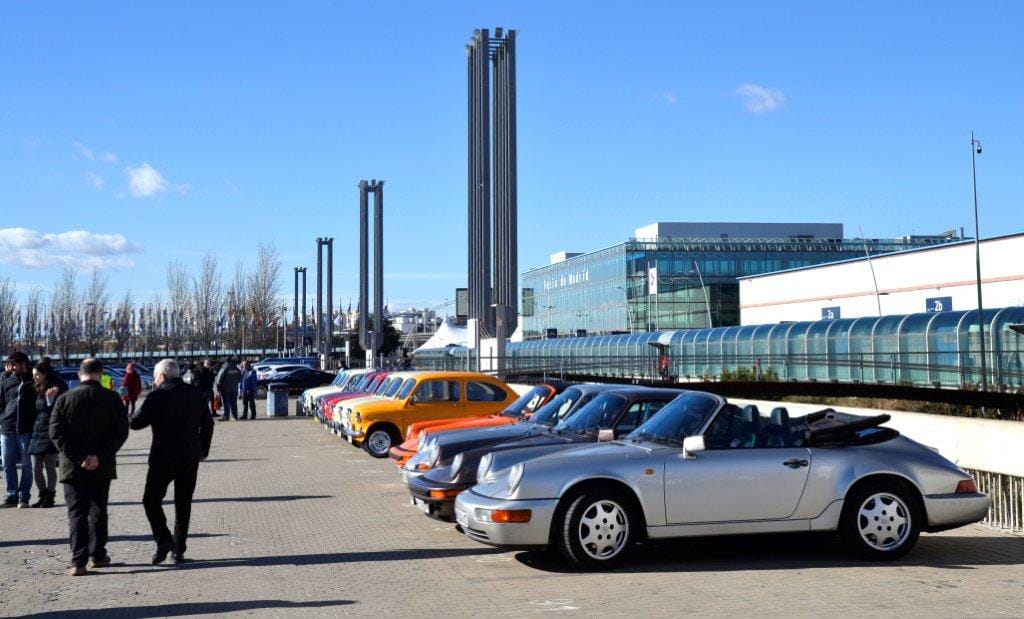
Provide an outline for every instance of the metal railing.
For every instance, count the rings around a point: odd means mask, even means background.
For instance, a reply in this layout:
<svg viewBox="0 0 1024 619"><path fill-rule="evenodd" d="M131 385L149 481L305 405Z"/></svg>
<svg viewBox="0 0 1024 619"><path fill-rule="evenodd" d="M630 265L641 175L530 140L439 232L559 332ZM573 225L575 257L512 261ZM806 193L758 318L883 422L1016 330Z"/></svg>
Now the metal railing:
<svg viewBox="0 0 1024 619"><path fill-rule="evenodd" d="M992 498L992 505L987 517L981 522L990 527L1017 533L1024 533L1024 477L1015 476L972 469L966 469L976 480L979 491L988 493Z"/></svg>

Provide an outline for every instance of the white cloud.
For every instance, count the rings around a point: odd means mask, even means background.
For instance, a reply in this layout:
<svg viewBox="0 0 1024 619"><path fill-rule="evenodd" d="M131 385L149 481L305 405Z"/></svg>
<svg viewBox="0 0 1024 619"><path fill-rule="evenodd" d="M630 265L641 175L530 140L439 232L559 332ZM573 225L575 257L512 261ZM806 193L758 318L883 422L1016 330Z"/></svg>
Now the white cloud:
<svg viewBox="0 0 1024 619"><path fill-rule="evenodd" d="M86 178L87 185L92 188L98 190L103 190L105 187L105 181L103 177L96 173L92 172L87 172L85 176Z"/></svg>
<svg viewBox="0 0 1024 619"><path fill-rule="evenodd" d="M137 198L143 198L152 197L169 191L173 191L183 194L187 193L189 188L188 184L173 184L168 182L162 174L146 162L138 166L129 166L125 168L125 172L128 177L128 188L131 195Z"/></svg>
<svg viewBox="0 0 1024 619"><path fill-rule="evenodd" d="M760 114L774 111L780 109L784 104L786 100L785 94L780 90L773 88L769 88L754 84L742 84L737 89L735 93L743 97L747 111L751 113Z"/></svg>
<svg viewBox="0 0 1024 619"><path fill-rule="evenodd" d="M56 233L45 233L25 228L0 228L0 263L31 268L44 268L58 266L72 266L86 270L96 267L106 269L117 269L133 267L135 263L125 255L140 251L139 246L120 234L105 234L79 230Z"/></svg>
<svg viewBox="0 0 1024 619"><path fill-rule="evenodd" d="M116 155L105 151L101 153L95 151L88 146L80 142L74 142L73 145L77 148L81 155L90 161L106 163L116 163L117 159Z"/></svg>
<svg viewBox="0 0 1024 619"><path fill-rule="evenodd" d="M679 98L676 92L672 91L666 91L666 92L655 95L654 98L657 101L667 106L675 106L678 102Z"/></svg>

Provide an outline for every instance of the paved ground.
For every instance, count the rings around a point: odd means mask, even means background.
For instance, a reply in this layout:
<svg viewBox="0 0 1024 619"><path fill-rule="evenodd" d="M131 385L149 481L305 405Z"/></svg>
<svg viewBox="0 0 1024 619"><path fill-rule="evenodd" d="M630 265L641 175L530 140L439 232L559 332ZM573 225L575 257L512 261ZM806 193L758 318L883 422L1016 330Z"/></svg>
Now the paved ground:
<svg viewBox="0 0 1024 619"><path fill-rule="evenodd" d="M815 541L722 540L674 544L643 550L618 571L601 574L571 574L553 555L499 551L478 545L411 508L392 463L373 459L333 437L307 418L289 418L218 424L211 458L201 469L190 543L191 562L178 567L148 565L153 548L140 503L150 433L133 433L121 455L112 495L110 552L116 564L84 578L67 577L66 515L63 509L0 511L0 614L57 617L149 617L197 615L322 616L404 613L420 616L529 615L539 612L614 615L756 615L987 616L1024 614L1024 540L978 526L923 537L914 553L895 565L873 565L850 560L835 543Z"/></svg>

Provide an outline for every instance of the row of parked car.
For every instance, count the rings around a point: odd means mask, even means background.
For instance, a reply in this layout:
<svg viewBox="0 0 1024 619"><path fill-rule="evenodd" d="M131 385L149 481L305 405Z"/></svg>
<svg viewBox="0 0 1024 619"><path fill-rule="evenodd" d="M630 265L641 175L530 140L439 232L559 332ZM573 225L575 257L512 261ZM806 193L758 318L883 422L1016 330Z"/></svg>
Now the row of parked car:
<svg viewBox="0 0 1024 619"><path fill-rule="evenodd" d="M987 514L991 498L978 490L971 476L933 450L883 425L889 416L860 417L828 409L795 417L784 407L762 412L755 406L740 407L713 393L628 385L547 383L530 387L520 395L495 377L471 372L396 372L352 371L339 373L330 386L304 391L299 405L325 427L376 458L391 457L410 493L410 503L432 518L457 523L458 530L483 544L512 548L557 548L570 563L585 569L605 569L620 563L635 544L663 538L764 533L829 532L839 535L854 553L871 560L897 560L912 549L920 533L944 530L979 521Z"/></svg>
<svg viewBox="0 0 1024 619"><path fill-rule="evenodd" d="M122 385L127 366L115 364L113 365L104 365L104 370L110 375L112 383L112 389L117 392ZM154 385L153 370L136 362L135 369L139 374L142 387L142 392L146 393L153 389ZM62 367L55 370L60 377L72 388L79 384L78 372L78 368L70 367Z"/></svg>

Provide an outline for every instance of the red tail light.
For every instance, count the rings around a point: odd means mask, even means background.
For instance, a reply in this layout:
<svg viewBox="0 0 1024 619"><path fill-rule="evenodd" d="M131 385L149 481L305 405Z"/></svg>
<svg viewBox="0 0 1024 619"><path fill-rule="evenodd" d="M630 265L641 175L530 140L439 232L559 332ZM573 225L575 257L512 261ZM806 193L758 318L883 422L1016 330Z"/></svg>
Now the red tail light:
<svg viewBox="0 0 1024 619"><path fill-rule="evenodd" d="M956 488L955 493L959 494L964 493L977 493L978 491L976 483L973 479L963 480L959 482Z"/></svg>

